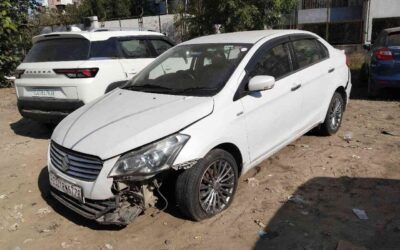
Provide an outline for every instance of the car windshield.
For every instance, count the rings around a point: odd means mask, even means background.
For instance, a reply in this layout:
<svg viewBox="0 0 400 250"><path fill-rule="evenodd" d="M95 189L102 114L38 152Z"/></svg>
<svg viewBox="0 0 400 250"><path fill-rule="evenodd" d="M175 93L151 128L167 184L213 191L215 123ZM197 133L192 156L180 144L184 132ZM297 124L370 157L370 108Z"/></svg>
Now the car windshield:
<svg viewBox="0 0 400 250"><path fill-rule="evenodd" d="M224 86L226 82L249 49L251 45L247 44L194 44L190 45L184 45L178 46L167 51L132 79L124 88L139 91L158 93L163 93L181 95L206 96L212 96L219 92Z"/></svg>
<svg viewBox="0 0 400 250"><path fill-rule="evenodd" d="M392 33L388 35L388 42L387 42L389 47L394 46L400 46L400 32L395 32L397 33Z"/></svg>

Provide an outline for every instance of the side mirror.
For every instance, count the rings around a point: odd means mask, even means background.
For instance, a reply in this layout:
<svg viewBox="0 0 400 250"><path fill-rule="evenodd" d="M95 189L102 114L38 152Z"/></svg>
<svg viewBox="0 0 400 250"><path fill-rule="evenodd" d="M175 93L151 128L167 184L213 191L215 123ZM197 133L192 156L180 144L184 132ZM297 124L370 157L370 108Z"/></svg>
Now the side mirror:
<svg viewBox="0 0 400 250"><path fill-rule="evenodd" d="M275 83L275 78L271 76L265 75L257 75L259 76L254 76L254 77L250 79L248 86L248 91L253 92L257 91L261 91L268 90L273 88Z"/></svg>
<svg viewBox="0 0 400 250"><path fill-rule="evenodd" d="M364 44L363 47L365 50L369 51L371 48L371 44Z"/></svg>

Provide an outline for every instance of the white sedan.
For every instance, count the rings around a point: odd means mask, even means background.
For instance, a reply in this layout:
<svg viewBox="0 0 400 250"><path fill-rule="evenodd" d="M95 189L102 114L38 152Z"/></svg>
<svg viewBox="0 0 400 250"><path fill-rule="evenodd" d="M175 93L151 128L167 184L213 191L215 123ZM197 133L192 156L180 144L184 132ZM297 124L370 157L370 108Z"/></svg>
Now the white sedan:
<svg viewBox="0 0 400 250"><path fill-rule="evenodd" d="M48 165L52 195L59 201L77 213L101 223L126 225L153 203L169 204L159 187L167 180L173 180L175 184L175 199L182 213L192 220L201 220L218 214L231 205L241 175L313 128L318 128L322 135L334 135L339 129L352 86L345 55L311 32L288 30L264 30L222 34L200 37L183 43L165 52L125 85L86 105L69 115L56 127L50 142Z"/></svg>

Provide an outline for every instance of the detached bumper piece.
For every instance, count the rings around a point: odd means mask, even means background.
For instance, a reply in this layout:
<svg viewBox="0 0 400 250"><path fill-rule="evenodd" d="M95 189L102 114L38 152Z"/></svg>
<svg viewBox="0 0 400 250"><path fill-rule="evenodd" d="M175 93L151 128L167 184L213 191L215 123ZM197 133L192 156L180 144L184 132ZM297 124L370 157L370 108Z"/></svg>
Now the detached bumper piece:
<svg viewBox="0 0 400 250"><path fill-rule="evenodd" d="M113 199L105 200L95 200L85 199L85 204L53 188L51 190L51 194L54 198L67 207L82 216L90 220L94 220L100 224L111 225L116 225L125 226L127 225L143 212L143 209L137 206L123 206L119 201L119 196L117 196Z"/></svg>
<svg viewBox="0 0 400 250"><path fill-rule="evenodd" d="M68 100L48 98L19 98L17 104L19 111L23 117L28 118L42 122L51 123L57 123L59 122L68 115L75 110L84 105L83 101L77 100Z"/></svg>

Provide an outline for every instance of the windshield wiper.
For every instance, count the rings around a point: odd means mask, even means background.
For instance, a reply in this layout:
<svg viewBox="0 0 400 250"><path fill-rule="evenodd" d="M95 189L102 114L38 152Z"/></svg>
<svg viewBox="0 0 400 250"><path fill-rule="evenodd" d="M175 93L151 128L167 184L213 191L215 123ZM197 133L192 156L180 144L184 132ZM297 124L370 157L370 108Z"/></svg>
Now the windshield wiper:
<svg viewBox="0 0 400 250"><path fill-rule="evenodd" d="M172 91L173 89L166 87L158 85L148 84L143 84L141 85L130 85L125 87L125 89L133 90L135 89L140 90L138 89L159 90L163 90Z"/></svg>
<svg viewBox="0 0 400 250"><path fill-rule="evenodd" d="M184 93L196 91L214 91L218 90L218 88L214 88L200 87L190 87L192 88L188 88L179 90L175 90L175 94L176 92L180 93Z"/></svg>

